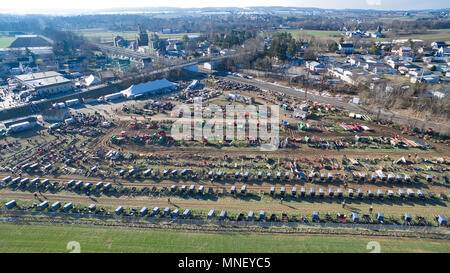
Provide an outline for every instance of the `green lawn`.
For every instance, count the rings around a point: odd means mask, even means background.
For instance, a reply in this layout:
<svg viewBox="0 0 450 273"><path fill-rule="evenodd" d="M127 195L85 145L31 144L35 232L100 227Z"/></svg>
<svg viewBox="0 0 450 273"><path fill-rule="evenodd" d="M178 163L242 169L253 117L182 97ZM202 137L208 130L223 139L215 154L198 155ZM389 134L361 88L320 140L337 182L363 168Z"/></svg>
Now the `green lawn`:
<svg viewBox="0 0 450 273"><path fill-rule="evenodd" d="M344 252L370 252L366 248L368 241L378 241L381 247L381 252L450 252L450 243L446 241L411 238L360 237L352 236L260 234L238 233L202 233L171 231L159 231L139 229L128 229L101 227L68 225L62 226L18 225L1 223L0 228L0 252L70 252L66 248L68 242L75 241L80 243L81 252L228 252L246 252L250 253L259 252L329 252L333 253Z"/></svg>

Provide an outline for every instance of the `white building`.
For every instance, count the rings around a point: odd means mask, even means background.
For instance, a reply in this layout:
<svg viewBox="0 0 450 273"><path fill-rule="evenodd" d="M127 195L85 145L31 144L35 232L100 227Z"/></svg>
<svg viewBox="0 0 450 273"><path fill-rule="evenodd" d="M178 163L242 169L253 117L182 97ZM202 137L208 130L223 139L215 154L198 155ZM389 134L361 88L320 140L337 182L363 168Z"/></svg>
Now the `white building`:
<svg viewBox="0 0 450 273"><path fill-rule="evenodd" d="M33 73L28 74L18 75L14 77L22 84L26 86L34 91L39 95L43 96L58 93L66 92L73 89L73 84L70 80L63 77L60 73L53 71L49 71L45 72Z"/></svg>
<svg viewBox="0 0 450 273"><path fill-rule="evenodd" d="M121 93L122 93L124 97L129 98L133 98L144 95L151 94L153 95L156 94L166 93L172 91L176 89L176 85L173 83L164 78L164 79L139 84L130 86L130 87L120 92Z"/></svg>

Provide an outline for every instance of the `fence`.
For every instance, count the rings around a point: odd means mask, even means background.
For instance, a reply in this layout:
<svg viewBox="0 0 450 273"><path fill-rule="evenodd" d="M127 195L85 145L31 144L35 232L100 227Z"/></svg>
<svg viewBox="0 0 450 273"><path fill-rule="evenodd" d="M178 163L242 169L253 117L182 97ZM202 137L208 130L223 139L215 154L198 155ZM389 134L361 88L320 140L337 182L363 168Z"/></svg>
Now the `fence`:
<svg viewBox="0 0 450 273"><path fill-rule="evenodd" d="M197 226L209 226L213 225L221 227L240 228L249 228L253 227L268 228L280 227L299 228L327 228L331 229L342 228L355 230L390 231L406 231L430 233L441 234L448 234L449 229L445 227L418 226L383 224L366 224L348 223L344 224L338 223L319 223L287 222L251 221L240 221L220 220L214 219L210 220L196 219L173 219L169 217L165 218L161 217L142 216L129 216L110 214L112 215L101 215L85 213L46 212L40 211L10 210L0 209L0 215L4 216L3 221L12 221L23 220L27 221L26 217L35 216L45 216L55 220L60 219L58 222L69 222L79 220L91 220L95 219L104 221L113 220L119 225L129 226L155 224L173 224ZM96 225L92 221L88 223ZM21 217L15 220L14 217ZM10 217L13 219L4 219ZM104 223L99 225L106 225Z"/></svg>

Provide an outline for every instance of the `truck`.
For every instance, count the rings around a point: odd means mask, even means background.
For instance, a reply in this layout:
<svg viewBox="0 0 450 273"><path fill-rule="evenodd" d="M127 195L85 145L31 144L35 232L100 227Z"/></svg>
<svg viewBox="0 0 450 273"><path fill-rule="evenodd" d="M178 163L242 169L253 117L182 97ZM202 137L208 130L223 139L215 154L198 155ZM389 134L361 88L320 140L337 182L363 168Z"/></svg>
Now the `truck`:
<svg viewBox="0 0 450 273"><path fill-rule="evenodd" d="M30 122L28 121L24 121L26 122L17 123L12 125L7 129L7 133L9 134L11 133L15 133L27 130L31 128L32 126Z"/></svg>
<svg viewBox="0 0 450 273"><path fill-rule="evenodd" d="M116 92L118 93L115 93L103 96L98 99L99 102L106 101L110 101L123 98L124 97L122 93L120 92ZM100 101L100 99L101 98L104 100Z"/></svg>
<svg viewBox="0 0 450 273"><path fill-rule="evenodd" d="M65 101L66 106L69 107L80 103L80 100L78 99L71 99L73 100L69 100Z"/></svg>

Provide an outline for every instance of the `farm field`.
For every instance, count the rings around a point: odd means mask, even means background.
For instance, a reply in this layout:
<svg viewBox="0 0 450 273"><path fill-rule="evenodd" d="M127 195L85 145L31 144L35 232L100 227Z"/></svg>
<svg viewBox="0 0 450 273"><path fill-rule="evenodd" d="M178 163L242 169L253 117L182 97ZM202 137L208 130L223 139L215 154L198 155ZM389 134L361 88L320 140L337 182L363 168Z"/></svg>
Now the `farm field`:
<svg viewBox="0 0 450 273"><path fill-rule="evenodd" d="M49 226L45 225L19 225L0 223L0 252L17 252L21 253L28 252L70 252L66 248L68 242L73 241L80 242L81 253L106 252L149 252L154 253L163 252L167 253L174 252L192 252L215 253L219 252L232 253L253 253L257 252L270 253L319 253L323 252L334 253L340 252L359 253L365 253L370 252L366 248L368 242L373 241L380 242L381 252L445 253L450 251L450 243L445 240L437 240L410 238L359 237L349 236L316 235L255 234L251 233L205 233L173 231L164 231L123 228L115 228L72 225Z"/></svg>
<svg viewBox="0 0 450 273"><path fill-rule="evenodd" d="M0 48L6 48L10 46L11 44L16 38L14 37L0 36Z"/></svg>

